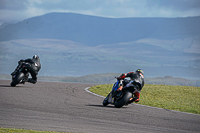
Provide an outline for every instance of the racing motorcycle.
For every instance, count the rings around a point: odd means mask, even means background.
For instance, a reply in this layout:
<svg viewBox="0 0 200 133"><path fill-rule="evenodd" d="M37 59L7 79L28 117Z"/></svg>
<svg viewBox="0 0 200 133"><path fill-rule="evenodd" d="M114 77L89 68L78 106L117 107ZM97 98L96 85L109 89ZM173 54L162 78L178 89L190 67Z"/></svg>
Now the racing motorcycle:
<svg viewBox="0 0 200 133"><path fill-rule="evenodd" d="M112 90L103 101L103 105L106 106L109 104L113 104L116 108L121 108L122 106L130 104L129 102L132 97L133 99L133 93L135 89L133 87L129 87L124 89L121 90L123 91L117 91L117 90L119 87L121 83L123 87L130 81L125 79L124 81L118 80L116 81L118 82L115 82L112 88Z"/></svg>
<svg viewBox="0 0 200 133"><path fill-rule="evenodd" d="M18 84L25 84L25 83L28 79L31 66L29 63L23 63L22 66L18 72L14 75L12 75L12 81L10 85L12 86L16 86Z"/></svg>

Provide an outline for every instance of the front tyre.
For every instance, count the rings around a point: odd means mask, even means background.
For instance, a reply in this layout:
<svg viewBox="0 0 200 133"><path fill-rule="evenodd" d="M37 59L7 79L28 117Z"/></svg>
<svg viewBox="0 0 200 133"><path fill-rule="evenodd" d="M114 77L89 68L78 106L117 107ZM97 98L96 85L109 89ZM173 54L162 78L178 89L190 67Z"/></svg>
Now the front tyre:
<svg viewBox="0 0 200 133"><path fill-rule="evenodd" d="M108 100L110 95L110 92L104 100L102 104L104 105L102 106L107 106L109 104Z"/></svg>
<svg viewBox="0 0 200 133"><path fill-rule="evenodd" d="M23 78L24 77L24 73L20 72L14 79L11 83L11 87L12 85L13 87L20 83L20 82Z"/></svg>
<svg viewBox="0 0 200 133"><path fill-rule="evenodd" d="M128 91L126 93L119 101L115 102L114 106L117 108L120 108L129 102L130 98L132 97L132 93Z"/></svg>
<svg viewBox="0 0 200 133"><path fill-rule="evenodd" d="M108 99L107 97L106 97L103 102L103 104L102 102L103 106L107 106L109 104Z"/></svg>

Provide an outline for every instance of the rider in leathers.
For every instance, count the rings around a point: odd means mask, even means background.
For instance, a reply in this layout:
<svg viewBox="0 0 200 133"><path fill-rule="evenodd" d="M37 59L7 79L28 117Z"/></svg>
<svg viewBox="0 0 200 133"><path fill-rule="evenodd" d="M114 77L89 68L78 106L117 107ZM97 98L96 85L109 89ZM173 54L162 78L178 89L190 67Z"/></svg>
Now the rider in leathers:
<svg viewBox="0 0 200 133"><path fill-rule="evenodd" d="M27 82L29 82L35 84L37 81L37 77L38 73L41 68L41 65L40 60L38 55L34 55L32 59L28 58L30 59L23 60L23 59L18 62L18 66L17 67L13 73L11 73L12 76L16 74L17 72L18 74L18 72L22 66L23 63L29 63L30 65L30 69L31 67L30 71L30 75L31 73L32 78L28 78Z"/></svg>
<svg viewBox="0 0 200 133"><path fill-rule="evenodd" d="M144 74L143 70L139 69L138 69L134 72L124 73L120 75L117 79L120 80L122 80L127 77L130 77L131 80L127 82L125 82L123 83L124 87L122 88L123 87L118 87L120 88L116 91L122 91L120 90L125 89L131 87L135 90L133 91L134 97L130 99L129 103L135 102L139 102L140 97L140 93L144 85Z"/></svg>

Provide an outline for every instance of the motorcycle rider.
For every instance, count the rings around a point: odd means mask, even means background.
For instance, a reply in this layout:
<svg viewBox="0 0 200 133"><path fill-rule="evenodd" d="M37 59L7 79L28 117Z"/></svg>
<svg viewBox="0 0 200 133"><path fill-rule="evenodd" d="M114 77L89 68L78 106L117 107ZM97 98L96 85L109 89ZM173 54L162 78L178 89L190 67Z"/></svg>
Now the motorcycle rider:
<svg viewBox="0 0 200 133"><path fill-rule="evenodd" d="M31 73L32 78L28 78L27 82L29 82L35 84L37 81L37 77L38 73L41 68L41 65L40 60L38 55L34 55L32 59L30 58L23 60L22 58L18 63L18 65L14 72L11 73L12 76L18 73L18 72L22 66L23 63L29 63L30 65L30 69L31 67L30 71L30 75Z"/></svg>
<svg viewBox="0 0 200 133"><path fill-rule="evenodd" d="M122 85L118 88L116 92L118 93L119 92L123 89L125 89L131 87L133 88L133 91L134 97L131 98L129 102L130 103L135 102L139 102L140 97L140 93L144 85L144 74L143 70L139 69L138 69L134 72L124 73L120 75L117 79L120 80L125 80L124 81L123 84L124 87L122 89ZM126 80L123 79L127 78L125 77L130 77L130 81Z"/></svg>

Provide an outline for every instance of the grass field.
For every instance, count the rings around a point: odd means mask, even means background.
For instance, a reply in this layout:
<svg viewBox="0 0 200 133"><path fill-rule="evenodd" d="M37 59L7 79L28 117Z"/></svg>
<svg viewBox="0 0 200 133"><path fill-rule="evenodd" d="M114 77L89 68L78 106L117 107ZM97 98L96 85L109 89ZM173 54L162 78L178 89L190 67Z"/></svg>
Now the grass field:
<svg viewBox="0 0 200 133"><path fill-rule="evenodd" d="M160 85L146 84L143 88L141 92L140 102L139 100L138 104L139 104L156 107L172 110L197 114L200 114L200 87L185 86L165 85ZM111 91L112 85L113 84L107 84L105 85L99 85L91 87L89 90L95 93L103 96L107 96L107 94Z"/></svg>
<svg viewBox="0 0 200 133"><path fill-rule="evenodd" d="M47 131L43 131L29 130L21 129L7 128L0 128L0 133L73 133L71 132L61 132Z"/></svg>

